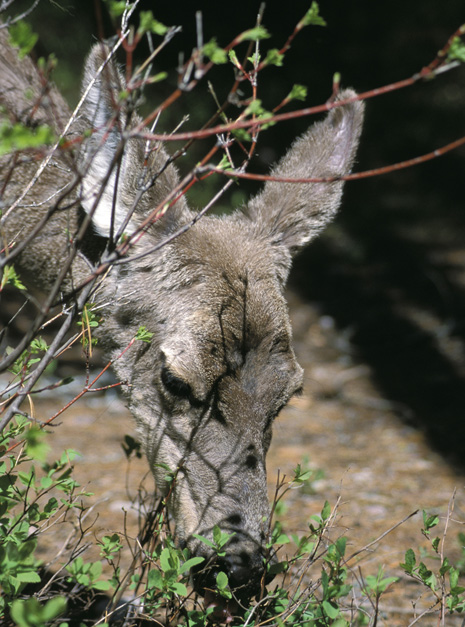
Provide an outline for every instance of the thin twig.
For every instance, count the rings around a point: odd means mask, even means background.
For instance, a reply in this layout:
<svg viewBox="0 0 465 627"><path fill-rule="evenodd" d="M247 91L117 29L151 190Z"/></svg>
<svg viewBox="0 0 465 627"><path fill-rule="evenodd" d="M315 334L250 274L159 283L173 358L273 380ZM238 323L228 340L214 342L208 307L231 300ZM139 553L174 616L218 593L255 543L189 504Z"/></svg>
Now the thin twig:
<svg viewBox="0 0 465 627"><path fill-rule="evenodd" d="M394 525L384 532L374 540L366 545L362 548L356 551L345 560L347 563L361 553L365 552L368 549L377 543L394 530L403 524L408 520L417 514L419 510L416 510L408 515L403 519L399 522Z"/></svg>

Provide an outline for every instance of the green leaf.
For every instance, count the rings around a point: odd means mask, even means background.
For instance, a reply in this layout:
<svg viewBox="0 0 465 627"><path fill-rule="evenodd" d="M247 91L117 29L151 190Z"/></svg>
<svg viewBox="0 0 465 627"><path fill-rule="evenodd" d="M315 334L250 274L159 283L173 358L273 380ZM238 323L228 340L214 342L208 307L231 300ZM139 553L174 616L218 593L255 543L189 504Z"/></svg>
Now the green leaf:
<svg viewBox="0 0 465 627"><path fill-rule="evenodd" d="M260 62L261 56L259 52L254 52L254 54L252 56L248 57L248 61L252 64L254 68L256 68Z"/></svg>
<svg viewBox="0 0 465 627"><path fill-rule="evenodd" d="M282 67L284 59L284 54L277 49L270 49L267 53L264 63L267 65L274 65L278 67Z"/></svg>
<svg viewBox="0 0 465 627"><path fill-rule="evenodd" d="M407 573L411 574L416 564L416 559L414 551L412 549L408 549L405 554L405 562L400 564L401 568L403 568Z"/></svg>
<svg viewBox="0 0 465 627"><path fill-rule="evenodd" d="M27 600L17 599L11 604L10 613L11 617L18 627L30 627L31 625L29 618L35 617L40 610L40 604L35 597Z"/></svg>
<svg viewBox="0 0 465 627"><path fill-rule="evenodd" d="M138 34L141 35L147 32L150 32L157 35L164 36L168 32L169 28L154 18L152 11L141 11L139 15L139 23Z"/></svg>
<svg viewBox="0 0 465 627"><path fill-rule="evenodd" d="M339 559L340 558L344 557L346 548L347 541L347 537L341 537L336 540L335 547L337 551L338 555Z"/></svg>
<svg viewBox="0 0 465 627"><path fill-rule="evenodd" d="M448 61L456 61L465 62L465 45L459 37L454 37L451 44L447 54Z"/></svg>
<svg viewBox="0 0 465 627"><path fill-rule="evenodd" d="M204 557L193 557L184 562L181 566L181 568L180 572L185 572L189 570L193 567L202 563L206 560L205 559Z"/></svg>
<svg viewBox="0 0 465 627"><path fill-rule="evenodd" d="M105 0L108 10L110 14L114 19L120 17L124 12L126 8L126 4L127 4L125 0Z"/></svg>
<svg viewBox="0 0 465 627"><path fill-rule="evenodd" d="M13 266L7 264L4 268L2 278L0 284L0 292L4 287L5 285L9 283L18 289L22 290L26 289L19 278ZM1 143L0 145L0 151L1 149Z"/></svg>
<svg viewBox="0 0 465 627"><path fill-rule="evenodd" d="M44 489L46 489L50 488L53 484L53 480L51 477L47 476L48 477L42 477L40 480L41 487Z"/></svg>
<svg viewBox="0 0 465 627"><path fill-rule="evenodd" d="M44 440L47 434L37 426L32 425L26 432L25 436L26 440L26 446L27 454L33 459L44 462L50 449L50 447Z"/></svg>
<svg viewBox="0 0 465 627"><path fill-rule="evenodd" d="M41 627L50 622L65 611L68 603L64 597L56 597L49 600L44 606L34 597L25 600L21 599L16 599L11 606L11 616L18 627L32 627L34 626Z"/></svg>
<svg viewBox="0 0 465 627"><path fill-rule="evenodd" d="M193 536L194 537L199 540L206 545L212 548L216 548L216 545L210 540L204 536L203 536L199 534L192 534Z"/></svg>
<svg viewBox="0 0 465 627"><path fill-rule="evenodd" d="M449 576L450 586L451 588L455 588L457 586L460 573L460 571L459 570L452 567L450 567L449 572Z"/></svg>
<svg viewBox="0 0 465 627"><path fill-rule="evenodd" d="M43 125L33 128L29 128L19 123L13 124L5 122L0 125L0 155L7 154L19 150L24 150L30 148L36 148L52 144L55 138L53 133L50 127Z"/></svg>
<svg viewBox="0 0 465 627"><path fill-rule="evenodd" d="M67 602L66 598L62 597L55 597L47 601L42 611L42 618L46 623L54 619L58 616L66 611L67 607Z"/></svg>
<svg viewBox="0 0 465 627"><path fill-rule="evenodd" d="M53 498L50 498L46 505L44 507L44 513L46 514L46 518L49 518L51 514L57 510L59 506L57 499L55 497L51 497Z"/></svg>
<svg viewBox="0 0 465 627"><path fill-rule="evenodd" d="M110 536L103 536L101 544L102 547L101 552L101 556L109 558L109 556L113 558L112 553L116 553L120 551L122 547L121 541L120 540L120 536L116 533L114 533Z"/></svg>
<svg viewBox="0 0 465 627"><path fill-rule="evenodd" d="M424 509L422 512L423 517L424 531L428 531L434 527L439 523L439 517L436 515L428 515L426 511Z"/></svg>
<svg viewBox="0 0 465 627"><path fill-rule="evenodd" d="M286 561L282 561L280 562L274 563L270 565L269 564L268 572L270 575L274 575L287 572L289 568L289 563Z"/></svg>
<svg viewBox="0 0 465 627"><path fill-rule="evenodd" d="M236 535L234 531L233 533L222 532L219 526L215 525L213 528L213 539L216 544L217 548L222 548L232 537Z"/></svg>
<svg viewBox="0 0 465 627"><path fill-rule="evenodd" d="M232 63L237 67L240 67L240 64L238 60L236 52L234 50L230 50L228 53L229 58Z"/></svg>
<svg viewBox="0 0 465 627"><path fill-rule="evenodd" d="M100 580L92 583L92 588L96 590L107 591L111 588L111 585L109 581L105 580Z"/></svg>
<svg viewBox="0 0 465 627"><path fill-rule="evenodd" d="M424 583L433 590L436 588L437 581L436 577L432 571L427 568L425 564L421 562L418 568L418 573Z"/></svg>
<svg viewBox="0 0 465 627"><path fill-rule="evenodd" d="M16 574L16 578L20 581L24 583L40 583L41 579L38 573L33 571L24 571Z"/></svg>
<svg viewBox="0 0 465 627"><path fill-rule="evenodd" d="M170 585L170 589L174 591L176 593L182 596L187 596L188 592L186 587L183 583L179 582L175 582Z"/></svg>
<svg viewBox="0 0 465 627"><path fill-rule="evenodd" d="M222 590L226 589L229 583L228 577L227 576L224 572L220 571L217 575L216 580L217 589Z"/></svg>
<svg viewBox="0 0 465 627"><path fill-rule="evenodd" d="M202 47L202 53L208 58L215 64L222 64L226 63L228 59L228 55L226 51L217 44L215 39L213 38Z"/></svg>
<svg viewBox="0 0 465 627"><path fill-rule="evenodd" d="M148 79L148 83L150 84L154 84L162 81L166 79L168 75L168 73L164 71L162 71L152 76Z"/></svg>
<svg viewBox="0 0 465 627"><path fill-rule="evenodd" d="M331 507L328 501L326 501L323 508L321 512L321 517L323 521L329 520L328 519L331 513Z"/></svg>
<svg viewBox="0 0 465 627"><path fill-rule="evenodd" d="M299 30L304 27L309 25L320 26L327 26L326 22L323 18L319 13L319 4L315 1L312 3L310 8L304 16L299 22L297 28Z"/></svg>
<svg viewBox="0 0 465 627"><path fill-rule="evenodd" d="M325 614L331 619L335 619L339 614L339 608L328 601L324 600L323 600L322 604Z"/></svg>
<svg viewBox="0 0 465 627"><path fill-rule="evenodd" d="M153 569L149 571L147 578L147 584L149 588L154 587L162 591L164 586L164 578L162 572L157 569Z"/></svg>
<svg viewBox="0 0 465 627"><path fill-rule="evenodd" d="M218 168L223 170L226 171L230 171L233 169L230 160L226 154L224 154L220 162L217 166Z"/></svg>
<svg viewBox="0 0 465 627"><path fill-rule="evenodd" d="M251 141L251 136L249 132L242 128L235 128L237 129L232 128L231 131L234 136L240 141Z"/></svg>
<svg viewBox="0 0 465 627"><path fill-rule="evenodd" d="M398 581L398 577L387 577L383 578L384 572L382 566L379 566L377 575L375 576L370 575L366 576L365 581L368 588L378 597L385 592L389 585Z"/></svg>
<svg viewBox="0 0 465 627"><path fill-rule="evenodd" d="M256 41L268 38L270 37L270 35L264 26L258 26L256 27L245 31L239 35L238 40L239 42L248 41Z"/></svg>
<svg viewBox="0 0 465 627"><path fill-rule="evenodd" d="M307 95L307 87L299 84L295 84L286 99L287 100L298 100L302 101L306 99ZM302 481L310 479L312 471L310 470L304 473L305 478L299 477Z"/></svg>
<svg viewBox="0 0 465 627"><path fill-rule="evenodd" d="M162 569L165 573L171 570L176 569L176 564L175 566L176 558L179 563L179 559L174 556L172 552L169 548L164 548L161 553L160 558L160 565Z"/></svg>
<svg viewBox="0 0 465 627"><path fill-rule="evenodd" d="M148 343L150 343L151 340L154 334L154 333L147 331L146 327L145 326L141 326L138 330L136 334L136 340L139 340Z"/></svg>
<svg viewBox="0 0 465 627"><path fill-rule="evenodd" d="M24 486L28 487L33 483L34 479L34 469L32 469L28 472L22 471L18 471L18 477L21 482Z"/></svg>
<svg viewBox="0 0 465 627"><path fill-rule="evenodd" d="M439 549L440 539L438 536L431 541L432 542L432 546L435 551L438 552Z"/></svg>
<svg viewBox="0 0 465 627"><path fill-rule="evenodd" d="M19 48L19 57L23 58L32 50L38 39L38 35L32 31L31 26L27 23L21 20L10 26L9 31L11 45Z"/></svg>
<svg viewBox="0 0 465 627"><path fill-rule="evenodd" d="M41 337L38 337L33 340L32 341L30 345L30 351L35 354L47 351L48 347L48 345L46 341Z"/></svg>

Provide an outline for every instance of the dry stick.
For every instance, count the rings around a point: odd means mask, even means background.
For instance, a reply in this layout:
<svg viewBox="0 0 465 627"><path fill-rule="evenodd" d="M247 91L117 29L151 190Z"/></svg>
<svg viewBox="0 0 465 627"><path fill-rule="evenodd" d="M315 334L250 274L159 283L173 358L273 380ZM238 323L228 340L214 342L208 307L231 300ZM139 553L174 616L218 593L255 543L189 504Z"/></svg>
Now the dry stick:
<svg viewBox="0 0 465 627"><path fill-rule="evenodd" d="M445 542L450 520L454 509L455 500L456 492L456 488L454 488L453 493L449 501L446 519L442 539L440 552L440 556L441 568L444 563L444 552ZM446 598L445 574L442 577L441 594L441 624L445 624Z"/></svg>
<svg viewBox="0 0 465 627"><path fill-rule="evenodd" d="M412 627L414 625L422 618L426 615L432 612L436 606L439 602L439 600L436 600L430 607L426 609L417 616L413 621L409 623L408 627Z"/></svg>
<svg viewBox="0 0 465 627"><path fill-rule="evenodd" d="M465 31L464 27L460 27L449 39L445 46L438 54L436 59L418 73L408 79L366 92L354 97L314 107L307 108L299 111L276 115L260 120L255 119L244 121L238 121L195 132L181 133L175 133L169 136L164 135L140 133L140 129L180 96L183 89L179 88L168 98L140 125L130 133L130 136L142 137L148 140L166 141L183 140L190 141L194 139L221 133L239 128L253 128L273 120L274 122L328 110L359 100L375 96L408 86L423 78L429 77L439 70L440 65L451 45L454 38ZM368 173L360 173L339 178L343 180L379 175L387 172L412 166L436 157L465 143L465 137L427 155L391 166L373 170ZM216 171L232 178L255 178L255 180L270 180L269 177L263 177L242 172L237 173L225 171L209 166L205 167L206 156L197 169L197 174L203 171ZM171 194L163 208L158 206L141 226L141 230L149 223L166 211L168 203L175 196ZM330 181L339 179L288 179L271 176L271 180L294 182L309 182ZM177 189L182 189L196 177L195 171L181 183ZM208 72L212 64L204 65L202 77ZM237 37L225 50L231 49L239 42ZM199 80L201 75L197 75L191 86ZM244 72L244 78L250 76ZM121 264L129 260L120 260ZM127 247L122 253L127 252Z"/></svg>
<svg viewBox="0 0 465 627"><path fill-rule="evenodd" d="M90 292L93 287L93 283L91 283L80 294L75 306L68 312L67 317L56 334L52 342L41 361L37 366L27 384L22 391L9 407L0 423L0 430L1 432L19 410L21 404L26 396L30 391L44 371L47 366L53 359L65 336L69 330L74 319L75 310L81 310L86 301Z"/></svg>
<svg viewBox="0 0 465 627"><path fill-rule="evenodd" d="M73 258L77 251L74 251L74 254L70 255L66 264L64 265L60 274L40 311L34 321L17 346L8 355L4 357L0 364L0 371L6 370L22 353L27 347L41 326L53 305L53 302L61 286L63 280L70 267ZM71 320L68 313L68 317L63 324L67 326L66 330L70 329ZM64 334L59 332L60 341L64 338ZM86 296L91 290L91 286L86 291ZM54 340L53 345L56 349L58 346ZM3 423L0 423L0 430L4 427ZM46 352L46 356L50 353L50 349Z"/></svg>
<svg viewBox="0 0 465 627"><path fill-rule="evenodd" d="M41 0L34 0L33 5L24 11L23 13L19 14L15 17L7 17L5 22L0 23L0 29L7 28L19 21L24 20L37 6ZM1 12L7 9L15 0L7 0L6 4L2 2L2 6L0 8Z"/></svg>
<svg viewBox="0 0 465 627"><path fill-rule="evenodd" d="M250 173L224 170L214 166L207 166L209 170L233 178L237 178L260 181L267 181L302 184L311 183L329 183L337 181L341 181L358 180L381 175L404 169L418 165L439 157L465 144L465 136L464 136L448 144L423 155L397 163L369 170L339 176L327 177L294 178L269 175L262 175Z"/></svg>
<svg viewBox="0 0 465 627"><path fill-rule="evenodd" d="M85 219L78 233L70 246L69 254L58 275L46 299L33 323L14 350L1 361L0 366L0 370L5 369L14 362L25 349L43 323L55 301L63 282L71 267L75 257L78 253L78 247L84 236L89 220ZM53 208L47 212L45 217L22 244L17 247L16 254L34 237L57 208L60 201L60 198ZM79 297L78 302L78 308L84 305L92 287L86 284L85 299ZM68 329L72 320L68 320L65 323ZM0 430L4 427L3 421L0 425ZM73 188L77 183L77 178L73 183ZM45 357L50 361L47 356L49 352L48 350ZM66 194L72 190L68 189L65 193ZM60 339L64 335L60 333ZM16 205L14 203L10 209ZM0 259L0 269L2 261Z"/></svg>
<svg viewBox="0 0 465 627"><path fill-rule="evenodd" d="M205 164L217 151L221 146L217 143L201 161L199 165L190 172L184 178L149 215L122 244L113 251L88 278L85 282L76 288L76 293L90 281L106 271L113 265L125 264L152 254L192 227L226 191L232 183L232 178L190 222L180 228L170 236L152 247L136 255L129 257L125 256L133 244L137 242L143 235L147 227L162 217L166 212L198 179L199 173L210 170ZM241 170L246 167L252 156L256 143L253 143L242 165Z"/></svg>
<svg viewBox="0 0 465 627"><path fill-rule="evenodd" d="M151 140L166 141L188 140L196 138L204 138L240 128L245 128L299 118L323 112L360 100L364 100L382 95L403 88L410 86L421 80L429 79L442 72L447 71L457 66L459 62L452 61L448 64L445 63L447 55L454 40L465 33L465 25L461 25L449 38L445 45L437 54L434 60L417 73L408 78L377 88L361 93L354 97L338 101L331 101L324 104L310 107L295 111L273 115L256 120L238 121L221 125L204 130L180 133L170 136L159 134L150 135ZM178 88L151 114L133 131L137 134L154 119L159 112L169 107L181 94L184 89ZM239 35L224 50L229 51L241 41ZM212 65L211 61L203 69L202 77L208 72ZM189 90L193 88L199 79L188 84ZM258 69L264 68L262 64Z"/></svg>
<svg viewBox="0 0 465 627"><path fill-rule="evenodd" d="M66 262L62 267L42 307L33 324L17 346L10 354L6 356L0 364L0 369L5 369L15 361L27 346L48 314L56 299L58 293L66 276L67 275L78 252L79 247L84 238L100 199L103 194L108 181L123 152L125 142L121 140L116 150L108 171L103 181L98 194L90 211L84 219L70 247L70 251ZM90 276L88 281L84 282L81 286L68 295L68 298L74 295L84 288L86 296L84 300L80 295L78 300L79 305L78 310L82 309L93 287L97 274ZM40 228L44 225L46 221L55 210L58 205L55 205L55 207L47 212L47 216L40 222ZM29 241L40 230L36 228L33 233L22 244L24 248L25 242ZM0 425L0 431L3 427L3 421ZM77 184L77 176L73 186ZM22 248L18 246L18 251Z"/></svg>
<svg viewBox="0 0 465 627"><path fill-rule="evenodd" d="M134 135L138 134L154 120L156 119L160 112L165 110L171 106L186 91L191 91L206 74L213 68L215 64L212 60L202 66L198 63L196 70L194 79L190 80L190 69L194 64L192 55L182 69L183 75L179 82L180 86L169 96L134 129ZM227 52L231 50L242 41L242 33L232 40L224 49ZM181 139L181 135L186 135L185 139L188 140L196 136L188 133L180 134L176 134L176 138ZM229 130L230 125L223 125L220 133ZM218 133L213 132L209 132L208 135L213 135ZM165 138L164 134L158 137Z"/></svg>
<svg viewBox="0 0 465 627"><path fill-rule="evenodd" d="M12 392L17 388L21 387L27 381L31 378L33 372L22 376L20 381L14 380L2 390L0 398ZM55 354L55 359L59 357L67 350L78 340L83 336L83 332L81 331L65 341L61 347L60 346ZM64 378L57 383L42 389L53 389L63 384L66 378ZM61 316L66 315L62 312L40 327L39 330L43 329L50 322ZM6 405L13 400L9 397L0 402L0 408L4 405ZM34 390L28 393L30 394L37 393L42 390Z"/></svg>
<svg viewBox="0 0 465 627"><path fill-rule="evenodd" d="M45 159L44 159L33 177L25 187L22 193L4 213L0 219L0 225L5 221L8 216L19 204L25 197L38 180L42 173L49 164L53 155L59 148L67 133L76 119L80 110L90 91L108 63L122 44L125 38L127 38L129 31L127 22L138 5L140 0L134 0L130 9L126 9L123 17L122 32L118 40L112 48L108 57L98 69L95 75L86 88L60 136Z"/></svg>
<svg viewBox="0 0 465 627"><path fill-rule="evenodd" d="M391 527L374 540L360 549L355 552L346 559L345 560L346 564L359 554L364 552L372 546L376 544L395 529L403 524L408 520L417 514L419 511L418 509L408 515L403 519Z"/></svg>
<svg viewBox="0 0 465 627"><path fill-rule="evenodd" d="M98 391L98 389L94 389L93 387L95 383L108 369L115 361L123 356L136 341L136 337L134 337L120 354L114 359L108 362L104 368L100 372L91 382L90 384L84 386L83 390L79 393L70 401L50 418L41 424L41 428L42 428L48 425L64 412L85 394L91 391ZM49 362L47 361L37 377L30 381L28 387L32 387ZM5 424L14 416L7 414L0 425L0 431L4 427L3 422L6 421ZM9 448L4 454L8 453L22 443L25 440L20 440ZM30 392L25 390L19 396L20 400L17 403L18 407L23 402L24 396ZM52 347L52 344L46 354L33 374L35 375L45 360L45 358ZM106 387L114 387L121 384L117 383ZM14 413L19 410L10 408ZM54 357L54 353L52 353L52 360ZM69 319L73 320L74 316Z"/></svg>
<svg viewBox="0 0 465 627"><path fill-rule="evenodd" d="M317 561L324 553L326 549L320 554L315 555L322 541L324 533L333 525L341 500L341 496L339 495L335 504L319 536L318 540L310 558L306 561ZM258 624L259 625L264 625L277 618L289 617L297 610L300 604L300 600L298 598L290 608L286 609L280 614ZM310 592L318 586L321 580L320 579L312 585L308 586L301 596L310 590ZM296 590L299 587L303 579L305 572L302 572L296 584Z"/></svg>
<svg viewBox="0 0 465 627"><path fill-rule="evenodd" d="M165 199L162 203L159 204L128 239L130 244L133 237L138 236L134 243L138 241L147 226L164 215L169 206L175 203L180 195L185 193L189 188L197 179L198 174L206 165L212 156L218 151L220 145L218 142L203 158L195 169L190 172L185 178ZM254 135L254 140L241 167L242 170L253 156L258 135L258 126L253 129ZM138 128L156 118L166 107L162 104L147 118L143 122ZM201 72L196 73L196 80L191 83L194 84L211 69L214 63L211 62L203 67ZM256 76L257 72L256 70L254 79L242 69L244 75L249 79L252 85L253 93L253 100L256 100ZM263 5L257 17L257 25L260 25L263 15ZM234 93L240 81L236 80L230 93ZM235 43L238 38L236 38L226 49L234 47ZM212 119L215 119L221 112L216 112ZM205 207L197 219L207 211ZM168 100L170 104L175 100L170 100L171 96ZM252 125L255 120L255 113L252 120ZM132 131L128 137L134 136ZM179 133L173 133L176 137ZM249 45L249 51L252 44ZM188 146L192 143L190 140ZM130 260L124 260L125 263ZM177 154L181 154L179 150ZM161 244L165 245L165 241ZM223 194L226 188L223 189ZM211 205L213 201L208 204Z"/></svg>
<svg viewBox="0 0 465 627"><path fill-rule="evenodd" d="M75 246L68 260L67 267L62 269L60 275L55 283L54 288L47 299L41 313L36 319L35 323L14 351L3 360L2 366L6 368L19 356L35 333L47 314L54 300L63 279L76 253L76 243L83 235L92 216L89 215L82 226L79 233L74 242ZM58 147L58 142L50 152L47 158L43 161L35 175L18 199L13 204L3 216L2 220L6 218L11 211L15 208L38 179L40 175L50 161L52 156ZM63 137L73 122L78 111L91 87L104 68L108 60L108 58L102 65L96 75L87 88L77 107L66 126L61 137ZM0 423L0 431L11 419L13 415L12 411L19 407L20 401L16 401L2 421ZM36 234L50 216L52 212L48 212L41 224L36 227L32 236ZM50 349L44 357L44 366L40 369L41 373L50 359ZM122 37L110 53L109 58L113 55L116 49L122 42ZM94 204L93 210L96 208L100 195ZM113 169L114 168L110 167L108 175L108 179ZM115 164L119 156L117 153L114 160ZM207 156L208 160L212 155L212 150ZM109 263L105 265L104 269L108 268L111 264ZM34 382L39 377L33 376ZM89 281L83 285L87 286ZM90 282L94 278L90 277ZM96 272L95 276L99 276Z"/></svg>
<svg viewBox="0 0 465 627"><path fill-rule="evenodd" d="M398 90L412 85L426 77L420 72L409 78L361 93L352 97L335 101L329 101L324 104L312 106L294 111L269 116L253 120L246 120L227 123L201 131L180 132L172 135L160 134L150 134L142 132L142 124L137 127L133 130L133 136L137 136L146 139L165 142L170 141L184 141L192 139L203 139L212 136L239 129L246 129L257 125L262 126L289 120L296 119L330 111L337 108L342 107L357 101L365 100ZM451 69L458 64L450 64L446 69ZM439 72L435 69L435 73Z"/></svg>
<svg viewBox="0 0 465 627"><path fill-rule="evenodd" d="M113 251L93 272L90 276L73 291L78 292L90 282L106 272L111 266L116 265L125 264L146 256L155 252L172 241L177 237L191 228L208 210L211 206L226 190L230 185L224 186L207 205L192 218L192 220L158 244L138 254L131 257L125 257L125 256L135 241L136 243L143 235L147 226L148 226L164 215L168 208L176 202L177 198L181 195L181 191L190 185L192 181L197 179L197 169L195 169L185 176L185 177L176 187L151 213L128 238ZM215 146L204 159L208 159L218 150L219 146Z"/></svg>

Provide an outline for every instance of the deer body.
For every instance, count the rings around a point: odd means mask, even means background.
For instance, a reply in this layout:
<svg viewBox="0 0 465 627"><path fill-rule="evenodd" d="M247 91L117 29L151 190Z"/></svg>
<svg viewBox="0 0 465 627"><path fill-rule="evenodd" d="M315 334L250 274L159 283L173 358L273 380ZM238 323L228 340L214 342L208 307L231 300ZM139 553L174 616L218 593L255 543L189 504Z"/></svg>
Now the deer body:
<svg viewBox="0 0 465 627"><path fill-rule="evenodd" d="M135 343L121 359L115 359L114 368L124 387L129 407L158 486L165 489L166 465L177 475L169 502L180 542L198 554L208 556L208 548L197 541L193 534L211 535L214 525L234 534L223 562L215 566L228 572L231 586L252 593L264 571L263 558L269 508L267 496L265 463L274 418L302 384L302 372L292 349L290 324L283 292L293 255L324 228L339 207L343 182L300 184L269 182L245 209L226 217L205 217L152 254L141 256L194 218L183 196L151 225L132 248L133 262L114 265L91 298L100 305L104 320L98 335L110 358L116 358L143 325L153 334L150 344ZM95 130L74 153L59 150L23 199L21 195L38 168L34 160L21 159L12 167L13 154L0 157L3 215L0 236L11 251L33 230L50 208L59 208L27 246L14 259L15 266L35 285L46 290L54 283L69 253L70 236L77 234L87 213L94 221L83 236L81 248L62 284L66 293L90 276L93 265L92 240L107 242L121 230L131 233L178 184L179 178L162 145L147 156L145 141L131 138L122 145L126 128L134 128L140 119L116 104L125 82L111 61L101 70L109 49L97 44L91 51L84 70L83 91L92 83L78 118L66 134L70 141L88 129ZM337 177L350 172L361 129L364 105L355 103L334 109L295 143L273 172L285 177ZM27 87L37 96L43 88L29 59L19 62L0 29L0 100L13 120L28 121L32 102L23 95ZM63 129L70 113L54 87L42 100L32 119L51 123L58 133ZM212 581L203 579L197 586L201 592ZM341 99L355 95L347 89Z"/></svg>

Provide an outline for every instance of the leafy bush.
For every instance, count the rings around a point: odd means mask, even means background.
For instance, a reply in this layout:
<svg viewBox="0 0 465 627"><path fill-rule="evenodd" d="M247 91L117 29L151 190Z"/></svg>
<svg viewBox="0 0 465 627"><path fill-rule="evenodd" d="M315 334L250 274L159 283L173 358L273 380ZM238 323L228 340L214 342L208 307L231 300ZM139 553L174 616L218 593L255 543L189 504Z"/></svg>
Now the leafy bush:
<svg viewBox="0 0 465 627"><path fill-rule="evenodd" d="M380 613L380 602L386 593L395 589L400 577L385 574L382 565L374 566L375 571L365 574L358 564L360 554L370 550L376 541L352 555L347 555L347 537L332 538L338 510L326 502L319 515L311 516L306 534L288 536L280 520L275 520L268 545L271 554L291 553L290 557L268 562L268 569L281 579L262 591L255 601L245 608L235 601L225 573L218 573L216 599L210 606L194 594L189 584L189 569L202 567L203 557L192 558L176 546L167 528L164 503L139 503L141 510L149 511L136 543L132 547L122 531L97 539L101 560L87 561L88 540L84 541L80 523L89 507L85 500L91 493L81 491L73 478L74 451L66 451L53 463L48 462L47 435L19 416L3 434L0 445L3 457L0 467L0 587L0 613L2 624L23 627L54 625L141 624L146 621L186 624L190 627L207 624L210 620L229 621L245 625L274 624L306 625L310 627L362 625L375 625ZM423 536L427 538L437 563L435 569L424 564L430 556L424 548L407 550L400 568L432 597L428 613L435 611L440 615L465 612L465 588L460 585L460 569L445 554L444 540L431 534L440 522L437 515L423 512ZM68 542L52 572L45 572L36 554L38 543L52 533L62 518L74 519L74 539ZM310 489L311 475L299 465L292 480L280 480L272 510L284 513L286 494L292 489ZM212 541L203 539L220 557L230 537L216 527ZM119 566L120 552L131 550L133 555L132 565L124 571ZM126 445L129 456L135 454L136 447Z"/></svg>

